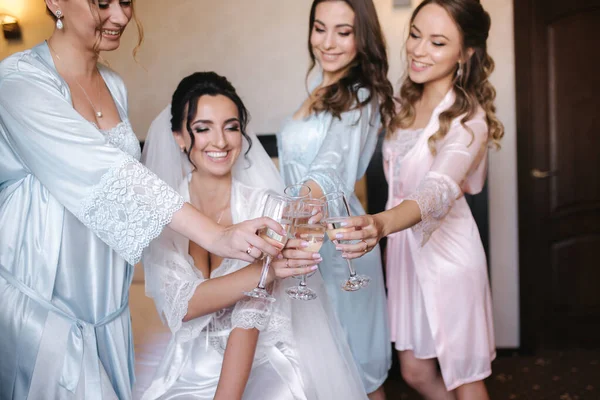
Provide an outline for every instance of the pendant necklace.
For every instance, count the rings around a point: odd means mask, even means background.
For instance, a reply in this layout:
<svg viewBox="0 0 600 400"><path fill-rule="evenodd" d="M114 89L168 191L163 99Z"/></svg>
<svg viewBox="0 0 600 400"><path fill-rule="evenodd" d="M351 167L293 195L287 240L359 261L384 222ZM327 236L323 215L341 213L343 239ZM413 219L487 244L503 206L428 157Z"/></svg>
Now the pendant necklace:
<svg viewBox="0 0 600 400"><path fill-rule="evenodd" d="M96 117L97 118L102 118L103 116L102 110L96 108L85 90L78 80L74 75L73 78L85 96L93 110ZM60 57L50 44L51 43L47 42L49 47L55 55L58 60L62 63L62 61Z"/></svg>

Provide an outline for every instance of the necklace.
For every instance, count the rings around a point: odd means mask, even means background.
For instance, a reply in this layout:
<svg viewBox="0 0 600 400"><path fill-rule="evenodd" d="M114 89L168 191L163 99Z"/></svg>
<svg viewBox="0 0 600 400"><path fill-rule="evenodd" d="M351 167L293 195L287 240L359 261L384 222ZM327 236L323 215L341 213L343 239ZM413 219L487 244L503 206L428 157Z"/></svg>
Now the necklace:
<svg viewBox="0 0 600 400"><path fill-rule="evenodd" d="M73 78L85 96L93 110L96 117L97 118L102 118L103 114L101 109L96 109L96 108L85 90L78 80L74 75ZM58 54L50 44L51 43L47 42L49 47L55 55L58 61L59 60L62 64L62 60Z"/></svg>

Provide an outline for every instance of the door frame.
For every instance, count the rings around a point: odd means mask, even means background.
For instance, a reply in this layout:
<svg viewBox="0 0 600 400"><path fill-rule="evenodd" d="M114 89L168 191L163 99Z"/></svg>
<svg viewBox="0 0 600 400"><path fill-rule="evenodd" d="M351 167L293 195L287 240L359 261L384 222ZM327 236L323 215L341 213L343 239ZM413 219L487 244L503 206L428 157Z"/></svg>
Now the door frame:
<svg viewBox="0 0 600 400"><path fill-rule="evenodd" d="M536 204L534 194L538 182L532 180L530 173L534 163L539 161L534 159L534 142L540 147L548 144L539 143L534 134L535 123L544 124L546 121L535 121L546 114L539 108L547 105L543 100L535 101L536 97L535 89L544 90L539 83L539 79L547 79L542 72L546 71L545 67L536 68L541 61L534 59L531 50L535 44L536 35L543 34L534 23L534 0L513 0L515 59L517 156L519 256L520 303L520 351L529 354L534 352L538 343L535 327L541 322L535 311L541 299L532 292L532 288L536 288L536 277L540 267L540 257L536 250L541 247L538 223L544 204ZM541 156L547 158L547 153Z"/></svg>

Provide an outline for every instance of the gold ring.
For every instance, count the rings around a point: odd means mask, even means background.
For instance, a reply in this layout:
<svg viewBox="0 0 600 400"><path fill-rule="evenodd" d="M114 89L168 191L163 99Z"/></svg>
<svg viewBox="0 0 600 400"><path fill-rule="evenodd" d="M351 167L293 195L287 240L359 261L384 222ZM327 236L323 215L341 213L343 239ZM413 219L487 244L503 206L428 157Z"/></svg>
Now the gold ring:
<svg viewBox="0 0 600 400"><path fill-rule="evenodd" d="M365 250L364 248L363 252L366 253L368 249L368 245L364 239L361 239L362 242L365 243Z"/></svg>
<svg viewBox="0 0 600 400"><path fill-rule="evenodd" d="M250 244L246 251L247 254L250 255L251 251L253 248L254 247Z"/></svg>

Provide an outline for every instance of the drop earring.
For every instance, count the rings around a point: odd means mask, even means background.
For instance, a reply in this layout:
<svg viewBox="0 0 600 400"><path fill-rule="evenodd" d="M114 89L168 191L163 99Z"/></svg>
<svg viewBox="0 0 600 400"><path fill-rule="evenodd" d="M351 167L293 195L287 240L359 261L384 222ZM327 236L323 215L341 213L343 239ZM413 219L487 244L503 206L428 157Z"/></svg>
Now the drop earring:
<svg viewBox="0 0 600 400"><path fill-rule="evenodd" d="M458 66L458 68L456 74L457 77L461 77L463 73L462 66L462 65L459 61Z"/></svg>
<svg viewBox="0 0 600 400"><path fill-rule="evenodd" d="M64 16L59 8L56 12L56 16L57 20L56 23L56 27L58 30L62 30L64 27L64 25L61 19Z"/></svg>

